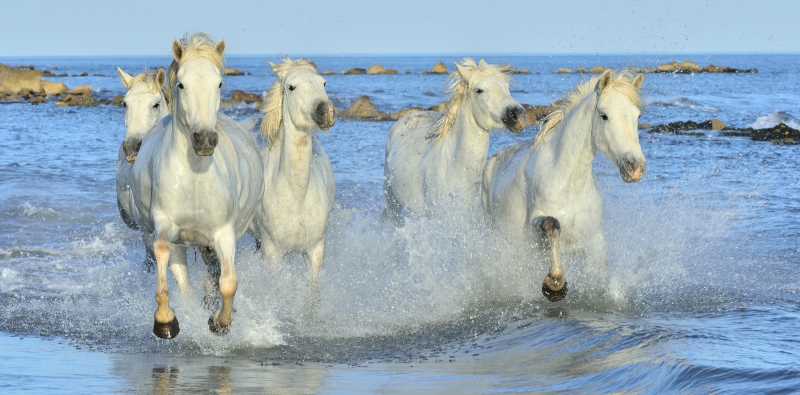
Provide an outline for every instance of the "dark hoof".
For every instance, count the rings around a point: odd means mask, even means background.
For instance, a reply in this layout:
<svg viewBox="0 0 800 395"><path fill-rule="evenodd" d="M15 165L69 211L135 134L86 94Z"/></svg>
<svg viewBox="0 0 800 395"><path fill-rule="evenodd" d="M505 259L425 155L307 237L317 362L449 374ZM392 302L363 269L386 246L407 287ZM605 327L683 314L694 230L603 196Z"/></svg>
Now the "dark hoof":
<svg viewBox="0 0 800 395"><path fill-rule="evenodd" d="M544 281L542 287L542 292L545 297L551 302L556 302L561 300L565 298L567 294L568 290L567 283L566 281L554 281L551 277L547 276Z"/></svg>
<svg viewBox="0 0 800 395"><path fill-rule="evenodd" d="M154 320L154 324L153 333L158 337L164 339L173 339L178 335L180 331L179 324L177 318L174 318L171 322L165 323L160 323Z"/></svg>
<svg viewBox="0 0 800 395"><path fill-rule="evenodd" d="M212 333L222 336L222 335L226 335L229 331L229 325L221 325L217 322L213 316L211 316L208 321L209 328Z"/></svg>

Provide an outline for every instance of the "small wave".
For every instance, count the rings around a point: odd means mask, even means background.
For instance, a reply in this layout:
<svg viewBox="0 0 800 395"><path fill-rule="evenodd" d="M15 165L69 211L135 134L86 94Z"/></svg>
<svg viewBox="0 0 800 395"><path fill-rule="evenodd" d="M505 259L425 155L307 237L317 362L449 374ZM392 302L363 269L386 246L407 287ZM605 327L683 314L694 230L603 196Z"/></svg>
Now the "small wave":
<svg viewBox="0 0 800 395"><path fill-rule="evenodd" d="M758 117L755 122L750 125L754 129L761 129L774 127L781 123L783 123L795 129L800 129L800 121L799 121L786 112L782 111L778 111L764 116Z"/></svg>
<svg viewBox="0 0 800 395"><path fill-rule="evenodd" d="M717 107L703 105L698 102L688 98L684 97L679 97L674 99L660 100L653 101L646 103L650 106L662 107L677 108L686 108L699 111L711 113L717 113L720 111Z"/></svg>
<svg viewBox="0 0 800 395"><path fill-rule="evenodd" d="M105 255L118 254L124 251L123 239L120 234L118 225L114 223L108 223L104 225L103 233L89 240L83 239L72 242L71 247L72 253L77 256L98 255Z"/></svg>
<svg viewBox="0 0 800 395"><path fill-rule="evenodd" d="M20 205L18 210L26 217L42 219L55 217L57 215L57 211L54 209L49 207L37 206L27 201L25 201Z"/></svg>

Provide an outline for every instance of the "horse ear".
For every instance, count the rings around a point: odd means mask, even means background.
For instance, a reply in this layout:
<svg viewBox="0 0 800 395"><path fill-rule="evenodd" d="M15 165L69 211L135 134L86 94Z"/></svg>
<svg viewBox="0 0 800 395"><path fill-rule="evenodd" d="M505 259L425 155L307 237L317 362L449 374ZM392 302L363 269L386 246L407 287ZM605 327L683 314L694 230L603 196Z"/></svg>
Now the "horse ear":
<svg viewBox="0 0 800 395"><path fill-rule="evenodd" d="M613 72L610 70L605 70L601 75L598 80L595 90L598 92L600 92L606 88L606 87L611 81L613 77Z"/></svg>
<svg viewBox="0 0 800 395"><path fill-rule="evenodd" d="M279 80L283 80L285 76L285 72L284 72L283 68L280 67L280 64L276 64L269 61L269 65L273 73Z"/></svg>
<svg viewBox="0 0 800 395"><path fill-rule="evenodd" d="M224 40L218 43L216 47L216 50L219 55L223 55L225 50L226 45Z"/></svg>
<svg viewBox="0 0 800 395"><path fill-rule="evenodd" d="M183 53L183 48L181 44L178 40L175 40L172 45L172 49L175 61L180 61L181 58Z"/></svg>
<svg viewBox="0 0 800 395"><path fill-rule="evenodd" d="M159 68L156 73L156 81L160 88L164 86L165 78L165 71L163 68Z"/></svg>
<svg viewBox="0 0 800 395"><path fill-rule="evenodd" d="M463 65L460 63L456 63L456 68L458 73L461 77L463 80L468 81L472 74L474 70L473 68Z"/></svg>
<svg viewBox="0 0 800 395"><path fill-rule="evenodd" d="M130 89L131 86L133 82L134 78L123 70L122 68L118 67L117 68L117 72L121 79L123 84L124 85L126 89Z"/></svg>
<svg viewBox="0 0 800 395"><path fill-rule="evenodd" d="M644 82L645 78L643 74L639 74L634 78L633 83L633 84L637 89L641 90L642 87Z"/></svg>

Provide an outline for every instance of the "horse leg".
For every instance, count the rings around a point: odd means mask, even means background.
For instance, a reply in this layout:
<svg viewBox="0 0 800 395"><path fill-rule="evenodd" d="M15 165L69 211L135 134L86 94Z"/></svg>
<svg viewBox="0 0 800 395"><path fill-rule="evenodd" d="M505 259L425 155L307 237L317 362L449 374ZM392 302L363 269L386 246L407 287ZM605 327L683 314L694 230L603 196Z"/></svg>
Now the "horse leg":
<svg viewBox="0 0 800 395"><path fill-rule="evenodd" d="M220 268L219 287L222 298L222 307L218 313L209 318L209 327L211 331L217 334L226 334L229 330L232 320L233 304L238 284L234 261L235 257L236 239L234 231L230 227L219 231L214 244L214 250L220 262Z"/></svg>
<svg viewBox="0 0 800 395"><path fill-rule="evenodd" d="M192 291L189 283L188 276L186 253L186 247L180 246L174 246L172 255L170 258L170 264L169 266L175 280L180 290L182 297L186 300L191 300L192 296Z"/></svg>
<svg viewBox="0 0 800 395"><path fill-rule="evenodd" d="M205 292L203 300L203 307L212 312L218 307L220 296L219 286L220 272L220 264L217 255L211 247L201 247L200 249L201 255L206 267L208 275L205 282Z"/></svg>
<svg viewBox="0 0 800 395"><path fill-rule="evenodd" d="M143 243L145 247L145 252L146 254L144 264L146 273L151 273L154 268L156 263L156 259L154 254L153 247L154 240L151 234L145 232L143 235Z"/></svg>
<svg viewBox="0 0 800 395"><path fill-rule="evenodd" d="M311 267L310 274L310 285L309 302L310 310L315 313L319 310L321 300L321 296L319 280L320 274L323 264L325 245L325 240L323 239L306 252L306 255Z"/></svg>
<svg viewBox="0 0 800 395"><path fill-rule="evenodd" d="M542 242L544 249L549 256L549 271L543 282L542 288L542 292L546 298L552 302L559 301L565 297L567 293L567 283L564 277L564 271L561 262L560 239L560 223L555 217L542 217L537 221Z"/></svg>
<svg viewBox="0 0 800 395"><path fill-rule="evenodd" d="M275 272L279 269L283 256L283 254L273 241L268 237L264 237L261 241L260 245L262 250L262 255L264 262L265 267L271 272Z"/></svg>
<svg viewBox="0 0 800 395"><path fill-rule="evenodd" d="M156 294L157 308L154 317L154 327L153 331L156 336L165 339L171 339L178 335L179 331L178 321L172 309L169 305L167 270L171 251L171 246L168 242L158 239L153 244L153 249L155 254L157 270L157 290Z"/></svg>

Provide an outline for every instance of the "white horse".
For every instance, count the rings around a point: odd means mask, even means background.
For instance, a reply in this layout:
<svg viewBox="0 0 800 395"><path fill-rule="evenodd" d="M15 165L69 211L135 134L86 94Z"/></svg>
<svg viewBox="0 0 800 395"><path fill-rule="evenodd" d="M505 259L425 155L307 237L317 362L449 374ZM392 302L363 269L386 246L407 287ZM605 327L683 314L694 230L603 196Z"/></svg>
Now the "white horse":
<svg viewBox="0 0 800 395"><path fill-rule="evenodd" d="M168 109L163 92L165 79L165 71L159 68L155 74L142 73L133 77L120 68L116 68L121 80L127 91L123 100L123 105L125 109L125 123L126 129L125 138L120 148L119 153L116 182L117 200L120 215L125 224L132 229L140 229L133 219L134 204L131 192L131 172L143 140L156 123L168 114Z"/></svg>
<svg viewBox="0 0 800 395"><path fill-rule="evenodd" d="M322 267L325 247L325 236L329 215L335 200L335 181L330 161L325 151L314 134L317 130L329 130L335 124L335 107L328 97L325 88L326 82L318 73L316 68L310 61L286 59L283 63L271 66L277 80L266 95L266 113L261 124L261 131L268 141L268 147L263 150L264 176L264 195L254 221L254 230L263 250L264 257L268 264L277 265L286 253L293 252L302 252L311 265L311 277L312 293L315 303L319 298L319 275Z"/></svg>
<svg viewBox="0 0 800 395"><path fill-rule="evenodd" d="M216 44L204 34L197 34L173 44L174 61L170 71L171 116L166 117L145 139L133 169L133 190L138 214L137 223L152 236L157 268L157 308L154 319L154 333L161 338L172 338L178 334L179 328L174 312L169 305L167 267L172 251L179 252L186 246L195 246L213 250L220 263L219 290L222 297L222 309L209 319L209 328L216 333L226 333L232 321L233 303L237 287L235 260L236 240L248 229L263 192L263 175L262 164L254 138L233 121L218 114L222 87L224 42ZM184 260L172 260L171 270L181 290L186 294L188 285Z"/></svg>
<svg viewBox="0 0 800 395"><path fill-rule="evenodd" d="M385 192L388 214L396 218L404 211L421 214L435 206L452 204L469 208L480 208L480 185L490 143L490 130L505 127L517 133L526 126L525 110L511 97L509 85L510 79L508 67L491 65L482 60L478 64L469 58L456 65L458 70L451 75L451 96L445 115L435 112L414 112L402 118L393 126L386 146L385 169Z"/></svg>
<svg viewBox="0 0 800 395"><path fill-rule="evenodd" d="M641 105L639 94L644 80L642 74L632 78L627 72L615 77L612 71L608 71L581 85L568 98L564 104L547 119L535 141L513 146L493 156L486 167L483 180L483 193L484 205L492 221L510 236L515 236L540 245L549 255L550 267L542 288L544 295L553 302L566 296L567 284L560 258L560 241L562 237L567 247L585 253L589 263L597 265L603 276L607 275L606 245L602 229L602 198L597 188L592 169L593 161L598 150L617 165L624 182L638 182L645 174L645 159L639 143L638 126Z"/></svg>

